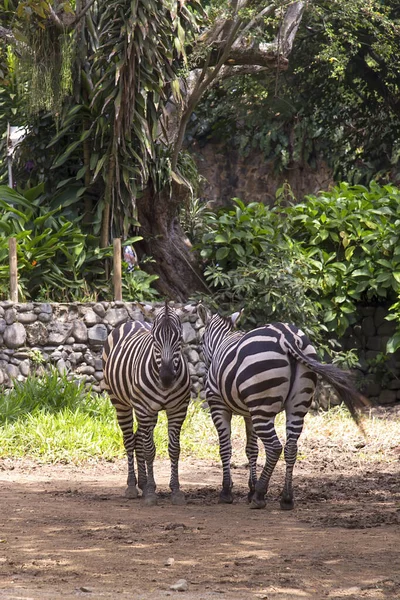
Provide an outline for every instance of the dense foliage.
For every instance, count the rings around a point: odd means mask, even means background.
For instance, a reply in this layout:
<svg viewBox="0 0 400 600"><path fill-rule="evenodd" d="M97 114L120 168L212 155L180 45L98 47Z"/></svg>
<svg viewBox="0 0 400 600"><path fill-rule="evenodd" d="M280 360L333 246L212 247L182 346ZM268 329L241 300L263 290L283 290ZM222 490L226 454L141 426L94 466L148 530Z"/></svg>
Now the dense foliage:
<svg viewBox="0 0 400 600"><path fill-rule="evenodd" d="M6 186L0 186L0 294L3 299L8 299L9 281L8 238L15 237L17 241L19 297L22 300L63 301L109 299L113 297L112 281L104 272L104 259L112 257L112 245L101 250L98 245L98 238L84 233L78 219L74 219L64 193L45 194L44 183L20 193ZM126 297L138 300L153 300L156 293L151 287L151 283L157 278L137 269L130 272L124 267L123 274L123 286ZM140 240L139 236L128 239L127 244Z"/></svg>
<svg viewBox="0 0 400 600"><path fill-rule="evenodd" d="M137 252L140 259L154 256L155 262L146 262L148 270L160 276L157 283L165 295L183 298L202 281L177 221L178 212L193 188L185 173L185 162L181 154L186 128L194 108L206 90L222 79L251 70L267 71L286 63L304 7L287 0L276 0L266 6L265 0L239 3L234 0L202 2L195 0L189 2L152 0L102 0L87 2L40 0L4 0L0 5L2 20L0 31L0 124L7 121L26 128L26 137L14 155L15 180L22 189L44 183L46 192L56 189L68 196L67 201L87 233L98 236L101 249L107 247L111 238L133 236L141 226L141 238ZM9 100L16 94L19 101L11 108ZM173 255L170 262L163 260L166 254Z"/></svg>
<svg viewBox="0 0 400 600"><path fill-rule="evenodd" d="M354 186L342 183L328 192L322 192L317 196L307 196L303 202L287 206L279 203L271 209L261 204L252 203L246 206L236 198L234 207L225 209L208 217L199 248L205 263L205 277L214 291L212 301L228 310L239 305L247 307L253 325L274 320L288 320L302 326L314 339L323 337L323 331L331 331L339 338L351 323L355 323L357 303L396 302L400 291L400 245L399 241L400 189L390 185L381 186L372 181L369 188L360 185ZM389 350L394 350L398 341L398 336L390 342ZM399 302L393 306L394 318L398 318L399 307Z"/></svg>
<svg viewBox="0 0 400 600"><path fill-rule="evenodd" d="M367 183L373 178L399 179L400 78L397 66L400 59L400 10L397 0L379 1L348 0L331 2L317 0L309 3L297 36L288 71L266 79L264 75L250 75L225 82L211 90L197 110L190 134L197 139L228 139L245 155L253 150L260 151L280 172L297 164L307 163L315 168L320 158L328 161L337 180Z"/></svg>

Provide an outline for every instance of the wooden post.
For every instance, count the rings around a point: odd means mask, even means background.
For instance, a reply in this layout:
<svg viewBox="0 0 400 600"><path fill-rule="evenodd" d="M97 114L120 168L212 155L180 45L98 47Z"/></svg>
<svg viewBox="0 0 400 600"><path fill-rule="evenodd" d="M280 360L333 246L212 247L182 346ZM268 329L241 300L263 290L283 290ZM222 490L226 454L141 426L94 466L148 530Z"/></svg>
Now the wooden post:
<svg viewBox="0 0 400 600"><path fill-rule="evenodd" d="M122 264L121 241L120 237L113 239L113 273L114 295L114 300L118 301L122 300Z"/></svg>
<svg viewBox="0 0 400 600"><path fill-rule="evenodd" d="M18 302L18 276L17 253L17 243L16 238L9 238L9 255L10 277L10 298L12 302Z"/></svg>

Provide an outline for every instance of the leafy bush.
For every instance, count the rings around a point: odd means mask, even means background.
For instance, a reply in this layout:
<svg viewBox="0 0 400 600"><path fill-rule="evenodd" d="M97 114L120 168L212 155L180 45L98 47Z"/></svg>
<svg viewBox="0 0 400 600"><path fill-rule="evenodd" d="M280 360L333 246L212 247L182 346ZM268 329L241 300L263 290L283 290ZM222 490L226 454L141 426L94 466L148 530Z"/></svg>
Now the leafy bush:
<svg viewBox="0 0 400 600"><path fill-rule="evenodd" d="M157 300L158 293L155 289L151 287L152 283L158 279L158 275L151 275L139 269L134 269L136 270L124 274L122 281L122 285L124 294L129 300L136 301L153 301Z"/></svg>
<svg viewBox="0 0 400 600"><path fill-rule="evenodd" d="M83 285L83 280L79 278L77 271L78 262L84 248L85 238L78 226L59 215L60 209L50 210L47 205L42 205L43 191L43 184L26 191L23 195L12 189L5 186L0 186L0 209L1 213L0 226L0 280L2 280L2 289L7 284L9 275L8 258L8 238L13 237L17 238L20 294L22 298L35 297L44 284L55 290Z"/></svg>
<svg viewBox="0 0 400 600"><path fill-rule="evenodd" d="M201 256L205 261L214 261L223 269L230 269L235 268L240 260L257 257L263 254L274 240L275 234L273 224L277 224L273 214L268 207L261 203L252 203L245 205L239 198L233 198L234 209L223 209L217 214L206 215L208 230L202 237Z"/></svg>
<svg viewBox="0 0 400 600"><path fill-rule="evenodd" d="M98 236L83 233L80 222L80 217L74 217L67 198L72 195L66 192L55 193L51 203L44 189L44 183L20 193L6 186L0 186L0 294L6 299L8 295L9 277L9 259L8 238L13 237L17 238L19 294L22 301L28 298L40 301L57 301L62 302L104 299L112 298L112 280L105 275L105 260L112 257L113 247L100 248ZM150 287L157 277L138 270L131 276L126 276L124 283L124 291L132 298L142 300L153 300L157 292ZM136 236L125 241L126 244L133 244L143 238Z"/></svg>
<svg viewBox="0 0 400 600"><path fill-rule="evenodd" d="M84 385L69 380L66 375L61 376L55 369L38 376L31 376L25 381L20 382L16 381L13 389L0 393L0 425L25 417L38 411L44 411L52 414L66 408L72 411L85 405L90 412L92 410L91 405L92 397L90 393L85 391Z"/></svg>
<svg viewBox="0 0 400 600"><path fill-rule="evenodd" d="M252 203L246 206L236 198L233 208L224 209L207 218L207 229L202 238L201 255L205 262L205 277L214 291L211 300L225 308L246 306L253 317L252 321L258 323L274 320L289 320L300 326L316 340L327 330L340 337L349 325L356 321L356 304L361 303L393 302L392 317L400 322L400 304L398 297L400 290L400 190L392 185L381 186L373 181L369 188L341 183L328 192L307 196L303 202L285 207L280 201L272 210L261 204ZM400 333L389 341L388 352L400 348Z"/></svg>
<svg viewBox="0 0 400 600"><path fill-rule="evenodd" d="M330 330L342 335L349 324L355 321L356 303L394 301L400 289L400 233L398 228L400 213L400 189L390 185L379 186L376 182L371 182L369 189L363 186L351 186L346 183L341 183L330 191L321 193L317 196L307 196L304 201L285 210L287 234L302 245L303 255L308 257L311 288L319 291L324 322Z"/></svg>
<svg viewBox="0 0 400 600"><path fill-rule="evenodd" d="M233 209L224 209L207 218L208 231L204 232L201 249L201 255L205 261L205 276L214 293L206 300L216 308L227 312L242 306L246 307L243 323L252 327L273 321L287 321L295 323L316 340L322 341L322 335L325 329L319 317L319 304L312 301L309 295L308 265L303 256L298 245L294 244L284 232L280 215L275 211L260 203L253 203L247 205L235 198Z"/></svg>

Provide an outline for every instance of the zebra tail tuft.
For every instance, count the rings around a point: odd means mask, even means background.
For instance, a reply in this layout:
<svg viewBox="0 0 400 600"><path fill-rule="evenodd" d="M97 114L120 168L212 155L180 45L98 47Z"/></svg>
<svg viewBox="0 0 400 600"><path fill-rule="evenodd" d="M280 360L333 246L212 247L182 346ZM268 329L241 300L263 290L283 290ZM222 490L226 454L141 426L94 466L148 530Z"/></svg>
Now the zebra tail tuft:
<svg viewBox="0 0 400 600"><path fill-rule="evenodd" d="M306 355L298 348L293 348L292 344L287 344L287 348L294 358L307 366L329 384L333 387L339 397L345 404L355 422L365 437L366 433L361 420L361 416L359 409L372 406L372 404L368 399L355 389L350 374L332 364L324 364Z"/></svg>

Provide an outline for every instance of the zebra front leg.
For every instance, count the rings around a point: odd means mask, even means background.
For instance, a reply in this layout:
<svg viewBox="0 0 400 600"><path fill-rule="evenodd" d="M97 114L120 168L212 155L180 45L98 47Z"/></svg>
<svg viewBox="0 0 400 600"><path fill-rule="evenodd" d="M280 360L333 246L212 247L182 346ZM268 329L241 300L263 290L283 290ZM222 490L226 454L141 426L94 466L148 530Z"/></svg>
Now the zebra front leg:
<svg viewBox="0 0 400 600"><path fill-rule="evenodd" d="M147 482L143 490L144 503L148 506L153 506L157 504L156 487L154 476L154 462L156 451L154 440L154 429L156 422L140 427L141 431L141 441L143 444L143 453L147 469Z"/></svg>
<svg viewBox="0 0 400 600"><path fill-rule="evenodd" d="M245 449L247 458L249 462L249 478L248 482L249 490L247 500L250 504L255 492L255 486L257 482L257 469L258 447L258 439L253 427L253 425L250 417L244 417L246 429L246 447Z"/></svg>
<svg viewBox="0 0 400 600"><path fill-rule="evenodd" d="M171 415L167 410L168 424L168 437L169 435L168 449L171 465L170 489L172 493L171 498L172 504L177 505L185 505L186 501L184 493L180 490L179 473L180 440L181 429L186 416L188 404L186 402L179 412Z"/></svg>
<svg viewBox="0 0 400 600"><path fill-rule="evenodd" d="M255 491L252 500L250 504L250 508L255 509L264 508L266 505L265 497L267 493L270 479L281 454L282 450L282 445L277 437L274 425L275 416L266 420L253 420L254 427L257 434L264 444L266 455L266 459L264 467L260 477L255 486Z"/></svg>
<svg viewBox="0 0 400 600"><path fill-rule="evenodd" d="M139 427L136 432L135 447L135 451L136 459L138 474L138 487L143 493L147 485L147 475L146 462L145 462L143 446L142 432Z"/></svg>
<svg viewBox="0 0 400 600"><path fill-rule="evenodd" d="M219 406L213 406L212 401L208 400L211 412L212 419L217 431L219 439L219 448L223 471L223 475L222 490L219 496L219 503L224 503L231 504L233 500L232 490L233 484L231 476L231 458L232 454L231 435L231 426L232 412Z"/></svg>
<svg viewBox="0 0 400 600"><path fill-rule="evenodd" d="M128 498L137 498L138 496L137 482L134 467L134 457L136 437L133 431L133 413L131 408L121 407L119 404L117 399L111 397L111 400L116 410L118 422L123 435L123 440L128 462L128 469L127 488L124 495Z"/></svg>

